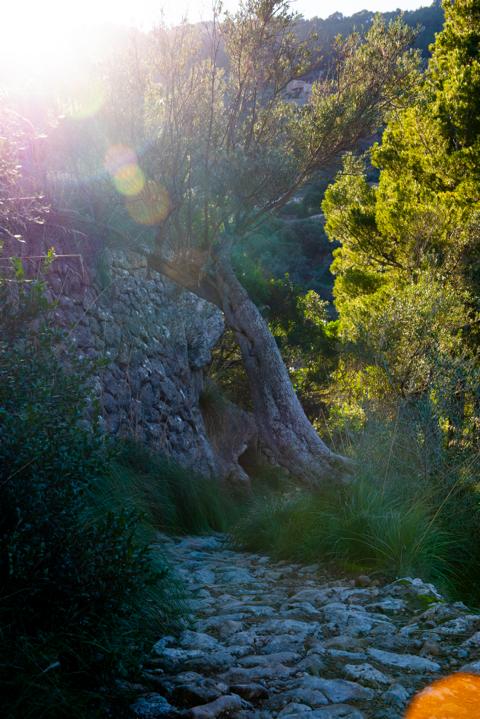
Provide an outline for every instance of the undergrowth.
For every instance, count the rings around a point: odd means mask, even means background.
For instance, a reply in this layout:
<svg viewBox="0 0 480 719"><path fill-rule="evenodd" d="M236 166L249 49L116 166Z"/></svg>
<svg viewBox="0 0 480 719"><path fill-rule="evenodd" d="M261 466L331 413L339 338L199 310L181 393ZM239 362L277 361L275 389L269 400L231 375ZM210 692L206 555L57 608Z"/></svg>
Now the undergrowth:
<svg viewBox="0 0 480 719"><path fill-rule="evenodd" d="M478 451L460 453L449 450L441 454L431 441L426 441L413 417L409 416L404 426L397 419L392 422L373 422L361 431L343 440L342 448L356 459L356 472L350 484L342 486L325 486L315 491L299 488L284 482L275 487L254 492L244 515L233 529L232 536L237 546L253 551L264 551L275 557L304 562L328 562L333 570L355 573L365 572L388 579L409 575L433 581L450 597L470 602L474 606L480 606L480 550L478 542L480 531L480 493L478 489Z"/></svg>
<svg viewBox="0 0 480 719"><path fill-rule="evenodd" d="M380 492L363 482L355 482L351 488L331 489L316 492L298 491L255 499L244 519L239 522L234 531L234 539L244 547L253 551L263 550L277 557L306 562L329 561L335 568L353 572L366 571L391 577L411 574L444 581L448 578L448 567L445 557L450 545L448 534L431 521L431 515L424 503L420 500L406 502Z"/></svg>
<svg viewBox="0 0 480 719"><path fill-rule="evenodd" d="M40 281L24 283L19 264L16 293L11 293L9 284L0 284L0 507L0 714L7 719L69 718L88 719L105 716L121 700L116 680L135 676L146 651L162 634L175 628L183 610L182 590L161 554L161 547L153 547L143 530L138 509L132 504L104 504L104 492L116 454L94 424L85 422L86 416L96 410L89 402L90 376L86 367L65 356L61 334L50 329L49 310Z"/></svg>
<svg viewBox="0 0 480 719"><path fill-rule="evenodd" d="M224 532L229 529L238 513L238 501L233 494L219 484L218 480L202 476L171 461L131 441L124 441L118 446L118 451L109 473L103 480L101 489L105 506L129 507L141 513L144 527L148 530L161 530L176 534L201 534L215 531Z"/></svg>

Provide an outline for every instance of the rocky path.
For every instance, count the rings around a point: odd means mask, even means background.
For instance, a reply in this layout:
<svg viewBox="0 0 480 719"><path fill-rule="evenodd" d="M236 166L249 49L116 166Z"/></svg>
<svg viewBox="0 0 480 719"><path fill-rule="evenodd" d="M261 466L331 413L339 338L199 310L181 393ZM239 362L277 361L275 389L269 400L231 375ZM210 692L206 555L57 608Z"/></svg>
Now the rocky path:
<svg viewBox="0 0 480 719"><path fill-rule="evenodd" d="M447 603L434 587L416 579L404 579L379 587L364 577L352 580L330 580L319 565L306 566L272 561L266 557L232 551L223 536L167 539L169 557L193 595L191 626L177 638L167 637L159 641L146 665L145 680L151 690L135 702L132 713L139 718L171 717L259 719L304 717L308 719L396 719L402 717L410 697L435 679L461 669L480 674L480 615L471 613L462 603Z"/></svg>

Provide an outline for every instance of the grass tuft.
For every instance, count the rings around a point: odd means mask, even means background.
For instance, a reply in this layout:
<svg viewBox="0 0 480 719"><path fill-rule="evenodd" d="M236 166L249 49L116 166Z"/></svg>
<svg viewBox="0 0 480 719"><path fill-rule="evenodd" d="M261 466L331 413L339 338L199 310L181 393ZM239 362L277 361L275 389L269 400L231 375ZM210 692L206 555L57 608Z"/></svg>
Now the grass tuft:
<svg viewBox="0 0 480 719"><path fill-rule="evenodd" d="M447 558L451 543L449 535L433 521L430 507L419 498L400 499L362 481L340 490L331 488L316 492L296 491L254 499L245 517L238 523L233 532L234 542L251 551L264 551L278 558L309 562L322 560L348 572L368 572L390 578L412 574L445 584L450 577Z"/></svg>
<svg viewBox="0 0 480 719"><path fill-rule="evenodd" d="M127 506L142 514L144 531L160 530L177 534L202 534L214 531L224 532L228 530L237 511L235 500L216 479L204 477L150 451L145 447L130 441L124 441L121 446L116 460L112 465L110 475L103 482L102 491L106 507Z"/></svg>

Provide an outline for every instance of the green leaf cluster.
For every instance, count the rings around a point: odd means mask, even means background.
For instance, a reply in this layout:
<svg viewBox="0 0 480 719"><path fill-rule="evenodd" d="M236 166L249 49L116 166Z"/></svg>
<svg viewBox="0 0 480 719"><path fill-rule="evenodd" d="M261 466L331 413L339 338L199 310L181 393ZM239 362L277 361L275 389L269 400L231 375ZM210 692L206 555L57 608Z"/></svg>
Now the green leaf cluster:
<svg viewBox="0 0 480 719"><path fill-rule="evenodd" d="M18 262L14 280L0 282L0 503L2 509L0 519L0 688L3 716L102 717L110 704L114 680L137 668L147 643L158 637L175 615L174 584L165 564L154 565L149 544L139 532L139 515L129 508L100 506L99 492L111 470L112 450L95 425L95 405L91 400L91 376L89 368L76 361L63 336L51 329L50 309L42 282L25 278Z"/></svg>
<svg viewBox="0 0 480 719"><path fill-rule="evenodd" d="M478 301L480 285L480 204L480 17L478 3L466 0L445 4L445 26L432 48L432 58L409 107L392 111L381 142L372 148L370 161L380 171L377 184L367 181L365 159L348 155L337 181L327 190L323 206L328 237L341 244L334 252L332 271L335 275L334 295L339 317L339 334L347 346L342 378L360 374L364 397L414 398L428 394L438 407L441 397L458 400L475 408L463 417L478 415ZM439 422L452 423L453 407L447 417L439 415ZM376 368L374 386L368 381L373 372L367 368Z"/></svg>

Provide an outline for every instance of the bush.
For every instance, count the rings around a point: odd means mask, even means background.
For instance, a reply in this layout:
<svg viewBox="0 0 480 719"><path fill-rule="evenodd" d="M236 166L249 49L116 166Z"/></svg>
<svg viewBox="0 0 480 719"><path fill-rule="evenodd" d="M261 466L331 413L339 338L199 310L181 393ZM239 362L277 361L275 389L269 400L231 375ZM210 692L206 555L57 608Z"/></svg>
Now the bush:
<svg viewBox="0 0 480 719"><path fill-rule="evenodd" d="M44 300L40 282L24 283L19 272L16 298L0 284L2 306L0 352L0 590L0 694L2 698L2 717L85 717L104 716L114 681L139 665L144 649L174 621L179 602L179 591L166 564L159 559L155 564L149 544L140 541L137 515L128 508L111 507L100 510L99 489L109 472L114 455L95 427L85 421L90 406L87 369L69 362L59 337L48 326L48 307Z"/></svg>

